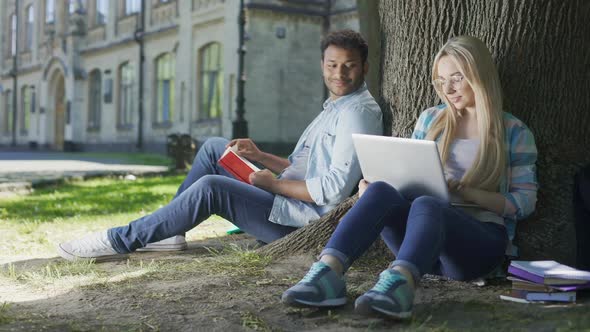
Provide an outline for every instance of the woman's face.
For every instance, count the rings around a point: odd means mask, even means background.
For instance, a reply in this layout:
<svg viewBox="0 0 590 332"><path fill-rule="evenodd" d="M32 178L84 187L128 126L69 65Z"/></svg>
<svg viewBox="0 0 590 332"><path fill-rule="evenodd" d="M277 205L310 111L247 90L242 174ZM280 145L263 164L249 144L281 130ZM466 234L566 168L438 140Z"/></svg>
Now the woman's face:
<svg viewBox="0 0 590 332"><path fill-rule="evenodd" d="M437 69L438 73L437 77L434 81L435 87L444 93L457 110L472 108L475 108L475 97L474 92L470 85L467 82L462 72L458 68L449 56L444 56L440 58Z"/></svg>

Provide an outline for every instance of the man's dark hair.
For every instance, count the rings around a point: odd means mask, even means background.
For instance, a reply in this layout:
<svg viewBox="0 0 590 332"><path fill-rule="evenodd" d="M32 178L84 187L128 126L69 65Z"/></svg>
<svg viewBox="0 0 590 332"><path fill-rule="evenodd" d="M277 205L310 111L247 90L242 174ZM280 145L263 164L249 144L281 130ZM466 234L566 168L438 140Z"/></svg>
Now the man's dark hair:
<svg viewBox="0 0 590 332"><path fill-rule="evenodd" d="M360 33L352 30L347 29L343 30L335 31L330 33L322 40L321 44L322 60L324 59L324 54L326 49L331 45L349 50L358 50L362 60L362 64L366 63L368 55L368 45Z"/></svg>

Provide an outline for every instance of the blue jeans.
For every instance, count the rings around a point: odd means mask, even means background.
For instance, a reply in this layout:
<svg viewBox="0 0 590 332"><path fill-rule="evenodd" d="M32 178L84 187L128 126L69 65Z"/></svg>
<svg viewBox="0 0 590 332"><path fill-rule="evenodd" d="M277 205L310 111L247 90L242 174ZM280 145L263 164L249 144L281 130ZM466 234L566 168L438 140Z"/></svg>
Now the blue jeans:
<svg viewBox="0 0 590 332"><path fill-rule="evenodd" d="M194 160L191 170L179 188L174 198L170 203L151 214L138 219L125 226L108 229L108 236L115 250L120 253L128 253L145 246L149 243L161 240L184 233L198 225L212 214L216 214L228 220L245 232L266 243L271 242L297 229L293 227L284 226L273 223L268 220L272 208L275 195L256 187L237 180L216 163L223 152L228 141L222 138L212 138L207 140L199 150Z"/></svg>
<svg viewBox="0 0 590 332"><path fill-rule="evenodd" d="M505 250L508 242L507 231L503 225L480 221L448 203L429 196L422 196L411 202L407 200L394 188L383 182L375 182L369 186L361 198L341 220L321 255L334 255L343 265L345 270L349 268L353 261L363 254L380 235L397 258L391 266L403 266L411 272L416 282L426 273L444 275L456 280L469 280L486 275L503 262Z"/></svg>

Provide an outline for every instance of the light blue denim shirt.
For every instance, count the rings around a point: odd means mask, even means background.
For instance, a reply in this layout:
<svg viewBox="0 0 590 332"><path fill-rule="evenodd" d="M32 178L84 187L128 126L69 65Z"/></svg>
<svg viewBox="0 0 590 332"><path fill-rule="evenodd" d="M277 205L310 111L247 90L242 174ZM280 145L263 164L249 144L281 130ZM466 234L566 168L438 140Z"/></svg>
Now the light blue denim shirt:
<svg viewBox="0 0 590 332"><path fill-rule="evenodd" d="M361 177L361 171L352 140L352 133L358 133L378 135L383 135L382 113L380 108L367 89L364 83L357 91L334 100L329 99L324 102L322 111L305 130L299 140L293 152L289 157L290 163L304 148L309 147L306 173L304 179L307 189L315 203L310 203L279 195L275 197L269 220L278 224L296 227L306 226L311 221L317 219L334 208L345 199L350 196Z"/></svg>

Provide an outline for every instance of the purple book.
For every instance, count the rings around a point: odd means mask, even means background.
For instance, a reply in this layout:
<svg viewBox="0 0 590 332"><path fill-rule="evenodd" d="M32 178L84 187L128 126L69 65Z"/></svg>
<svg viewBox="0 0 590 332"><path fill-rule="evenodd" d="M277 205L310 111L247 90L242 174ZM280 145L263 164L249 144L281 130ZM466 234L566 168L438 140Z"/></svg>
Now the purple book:
<svg viewBox="0 0 590 332"><path fill-rule="evenodd" d="M590 288L590 284L576 285L571 286L565 285L548 285L536 283L535 282L514 276L508 276L507 279L513 282L513 289L518 289L527 290L527 288L521 288L523 284L529 284L533 287L537 287L532 289L528 289L529 291L542 292L551 292L555 291L564 292L575 291L577 290ZM520 283L520 287L515 287L515 283Z"/></svg>
<svg viewBox="0 0 590 332"><path fill-rule="evenodd" d="M509 273L518 277L540 284L550 285L563 291L568 291L587 288L590 288L590 281L588 277L589 272L578 270L572 268L553 261L512 261L508 269Z"/></svg>

